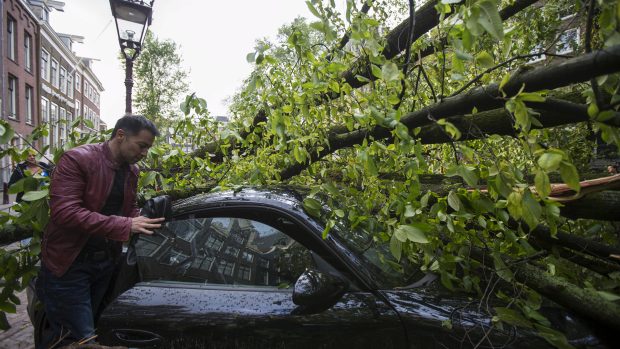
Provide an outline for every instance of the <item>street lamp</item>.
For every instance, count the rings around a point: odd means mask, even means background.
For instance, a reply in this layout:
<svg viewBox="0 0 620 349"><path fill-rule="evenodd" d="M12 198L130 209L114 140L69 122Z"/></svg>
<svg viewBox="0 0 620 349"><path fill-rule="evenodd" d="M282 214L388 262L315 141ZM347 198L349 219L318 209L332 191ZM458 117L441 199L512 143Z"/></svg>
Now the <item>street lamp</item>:
<svg viewBox="0 0 620 349"><path fill-rule="evenodd" d="M147 1L141 0L110 0L112 14L115 19L118 37L121 50L125 58L126 68L126 77L125 81L126 91L126 107L125 111L128 115L132 113L132 93L133 81L132 77L133 71L133 62L140 53L147 29L152 20L152 8L154 0Z"/></svg>

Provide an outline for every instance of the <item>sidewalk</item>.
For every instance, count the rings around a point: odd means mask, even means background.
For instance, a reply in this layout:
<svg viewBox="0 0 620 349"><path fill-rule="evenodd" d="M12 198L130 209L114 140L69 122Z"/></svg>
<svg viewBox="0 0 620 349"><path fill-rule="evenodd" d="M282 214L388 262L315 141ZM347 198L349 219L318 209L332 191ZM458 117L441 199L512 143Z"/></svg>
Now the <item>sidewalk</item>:
<svg viewBox="0 0 620 349"><path fill-rule="evenodd" d="M0 349L30 349L34 348L34 331L29 319L26 308L27 306L27 298L25 290L17 294L17 295L20 300L21 304L17 306L17 310L15 314L7 314L7 319L11 326L10 330L4 331L0 331Z"/></svg>
<svg viewBox="0 0 620 349"><path fill-rule="evenodd" d="M12 206L16 204L15 201L16 194L9 194L9 203L7 204L0 204L0 211L9 211ZM0 202L2 202L1 199Z"/></svg>

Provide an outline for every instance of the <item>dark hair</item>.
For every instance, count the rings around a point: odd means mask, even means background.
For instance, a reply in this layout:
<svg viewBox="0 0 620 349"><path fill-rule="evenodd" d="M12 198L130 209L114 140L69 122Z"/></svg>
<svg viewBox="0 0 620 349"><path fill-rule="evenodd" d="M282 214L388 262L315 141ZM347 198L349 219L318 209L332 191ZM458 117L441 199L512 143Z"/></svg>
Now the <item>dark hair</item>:
<svg viewBox="0 0 620 349"><path fill-rule="evenodd" d="M146 130L150 132L155 136L159 136L160 134L156 126L152 122L142 115L125 115L117 121L111 135L111 139L115 137L118 130L121 129L127 133L131 135L136 135L142 130Z"/></svg>

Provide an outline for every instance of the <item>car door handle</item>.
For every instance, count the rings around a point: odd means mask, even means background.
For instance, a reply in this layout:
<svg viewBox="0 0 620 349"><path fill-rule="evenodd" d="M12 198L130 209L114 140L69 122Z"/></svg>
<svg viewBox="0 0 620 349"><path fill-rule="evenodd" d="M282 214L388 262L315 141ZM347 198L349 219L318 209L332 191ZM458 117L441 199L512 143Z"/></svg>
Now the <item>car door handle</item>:
<svg viewBox="0 0 620 349"><path fill-rule="evenodd" d="M162 337L154 333L148 331L133 329L119 329L117 330L113 330L114 337L119 341L124 344L143 346L148 346L160 344L162 341Z"/></svg>

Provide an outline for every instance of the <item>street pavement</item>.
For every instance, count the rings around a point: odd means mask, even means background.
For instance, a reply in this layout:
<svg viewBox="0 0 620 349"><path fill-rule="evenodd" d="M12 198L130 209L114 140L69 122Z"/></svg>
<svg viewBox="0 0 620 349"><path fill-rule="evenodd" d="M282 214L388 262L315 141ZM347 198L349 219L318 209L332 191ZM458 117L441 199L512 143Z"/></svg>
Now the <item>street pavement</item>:
<svg viewBox="0 0 620 349"><path fill-rule="evenodd" d="M25 290L17 294L21 304L17 305L17 310L15 314L7 314L8 323L12 326L9 330L0 332L0 349L30 349L34 348L34 331L27 314L27 296Z"/></svg>

